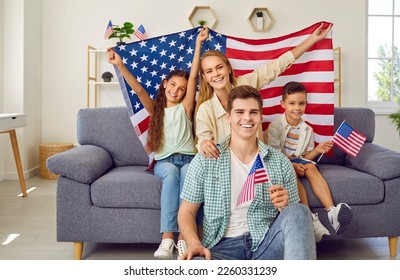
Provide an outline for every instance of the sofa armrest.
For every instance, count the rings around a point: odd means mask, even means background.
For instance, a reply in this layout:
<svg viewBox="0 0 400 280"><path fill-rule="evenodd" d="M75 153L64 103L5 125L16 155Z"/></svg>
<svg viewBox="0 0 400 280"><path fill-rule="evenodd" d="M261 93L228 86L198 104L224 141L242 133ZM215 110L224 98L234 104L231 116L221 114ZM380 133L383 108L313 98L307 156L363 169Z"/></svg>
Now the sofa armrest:
<svg viewBox="0 0 400 280"><path fill-rule="evenodd" d="M400 153L380 146L372 143L365 143L362 148L358 154L354 159L346 154L345 160L345 164L349 165L354 168L358 170L369 174L379 178L382 180L389 180L395 178L400 177Z"/></svg>
<svg viewBox="0 0 400 280"><path fill-rule="evenodd" d="M91 184L113 166L113 161L109 153L104 149L100 147L92 145L83 145L52 156L47 159L46 164L49 170L52 172L82 183Z"/></svg>

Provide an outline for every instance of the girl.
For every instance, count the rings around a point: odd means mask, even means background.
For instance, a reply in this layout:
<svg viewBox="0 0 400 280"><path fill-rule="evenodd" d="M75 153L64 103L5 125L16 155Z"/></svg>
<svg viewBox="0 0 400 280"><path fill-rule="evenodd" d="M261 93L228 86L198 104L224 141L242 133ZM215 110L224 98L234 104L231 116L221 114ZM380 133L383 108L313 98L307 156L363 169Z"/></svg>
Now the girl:
<svg viewBox="0 0 400 280"><path fill-rule="evenodd" d="M235 79L232 67L226 56L222 53L217 51L209 51L205 52L200 61L200 92L198 101L196 107L196 125L197 147L199 151L203 156L213 158L219 158L219 152L215 144L230 133L230 126L225 117L228 97L233 87L240 85L250 85L254 87L258 90L275 79L293 63L298 58L314 44L326 37L332 27L331 23L326 29L323 29L324 23L322 23L303 43L282 55L274 61L267 64L251 73L239 77ZM263 133L260 126L258 134L259 139L264 140Z"/></svg>
<svg viewBox="0 0 400 280"><path fill-rule="evenodd" d="M199 69L200 52L202 43L208 38L208 29L203 27L196 39L196 46L191 68L190 75L185 71L181 70L172 71L161 84L155 102L151 99L146 91L124 65L119 55L110 48L108 52L108 61L116 66L124 77L126 81L136 93L140 99L145 109L149 112L151 119L149 127L148 140L151 150L155 152L156 163L154 169L154 174L162 178L161 203L161 225L162 241L154 255L157 258L171 258L175 247L177 247L179 257L186 249L186 243L179 234L176 246L174 239L174 233L179 231L177 223L177 215L180 202L180 194L188 166L195 153L194 138L192 132L193 113L195 105L195 97L197 77Z"/></svg>

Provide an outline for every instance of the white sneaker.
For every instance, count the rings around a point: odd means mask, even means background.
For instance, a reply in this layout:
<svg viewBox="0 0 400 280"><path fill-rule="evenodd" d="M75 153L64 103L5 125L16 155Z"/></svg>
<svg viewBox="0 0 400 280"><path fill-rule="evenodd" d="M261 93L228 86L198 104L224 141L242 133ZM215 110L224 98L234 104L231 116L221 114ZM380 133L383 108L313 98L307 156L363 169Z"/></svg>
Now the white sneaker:
<svg viewBox="0 0 400 280"><path fill-rule="evenodd" d="M337 234L341 234L343 233L345 228L350 222L352 218L352 212L350 207L345 203L341 203L336 206L331 207L329 211L328 212L328 218Z"/></svg>
<svg viewBox="0 0 400 280"><path fill-rule="evenodd" d="M183 240L178 240L178 242L176 246L177 248L178 253L178 257L180 257L187 249L187 245L185 241Z"/></svg>
<svg viewBox="0 0 400 280"><path fill-rule="evenodd" d="M159 247L154 254L155 259L156 258L167 259L171 259L172 257L175 246L175 243L173 239L165 238L167 239L163 239L159 246Z"/></svg>
<svg viewBox="0 0 400 280"><path fill-rule="evenodd" d="M329 231L323 226L318 217L318 214L316 213L311 213L312 217L314 231L315 239L317 243L320 242L324 234L325 235L330 235Z"/></svg>

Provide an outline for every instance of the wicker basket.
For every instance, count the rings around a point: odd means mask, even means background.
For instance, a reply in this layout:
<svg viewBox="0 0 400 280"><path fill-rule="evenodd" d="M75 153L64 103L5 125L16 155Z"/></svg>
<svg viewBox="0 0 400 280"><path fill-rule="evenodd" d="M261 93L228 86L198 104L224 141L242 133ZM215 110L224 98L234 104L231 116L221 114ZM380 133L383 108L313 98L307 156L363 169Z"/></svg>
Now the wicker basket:
<svg viewBox="0 0 400 280"><path fill-rule="evenodd" d="M71 143L51 143L49 144L40 144L39 147L39 172L40 178L45 179L53 180L57 179L59 175L53 173L48 170L46 164L46 160L51 156L73 148L75 146Z"/></svg>

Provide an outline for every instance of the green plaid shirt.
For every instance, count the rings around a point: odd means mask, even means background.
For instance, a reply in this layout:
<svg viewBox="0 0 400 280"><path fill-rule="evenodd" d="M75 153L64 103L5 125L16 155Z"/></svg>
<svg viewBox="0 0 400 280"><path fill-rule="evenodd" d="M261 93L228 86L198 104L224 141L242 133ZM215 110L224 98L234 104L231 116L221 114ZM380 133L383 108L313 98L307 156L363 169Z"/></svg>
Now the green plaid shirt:
<svg viewBox="0 0 400 280"><path fill-rule="evenodd" d="M203 230L204 236L203 241L203 245L208 248L214 247L221 239L225 234L230 215L231 195L231 181L230 154L229 144L230 140L230 135L218 143L218 147L221 153L219 160L204 158L201 154L197 154L191 162L186 177L181 197L182 199L192 203L204 203L204 213ZM295 172L289 160L279 151L266 145L258 139L258 145L260 153L263 159L270 178L270 182L260 183L255 185L255 198L251 203L248 210L247 217L249 230L252 237L252 251L256 250L270 226L277 216L278 212L270 200L268 188L273 184L278 184L283 186L289 191L289 204L299 202L298 192Z"/></svg>

